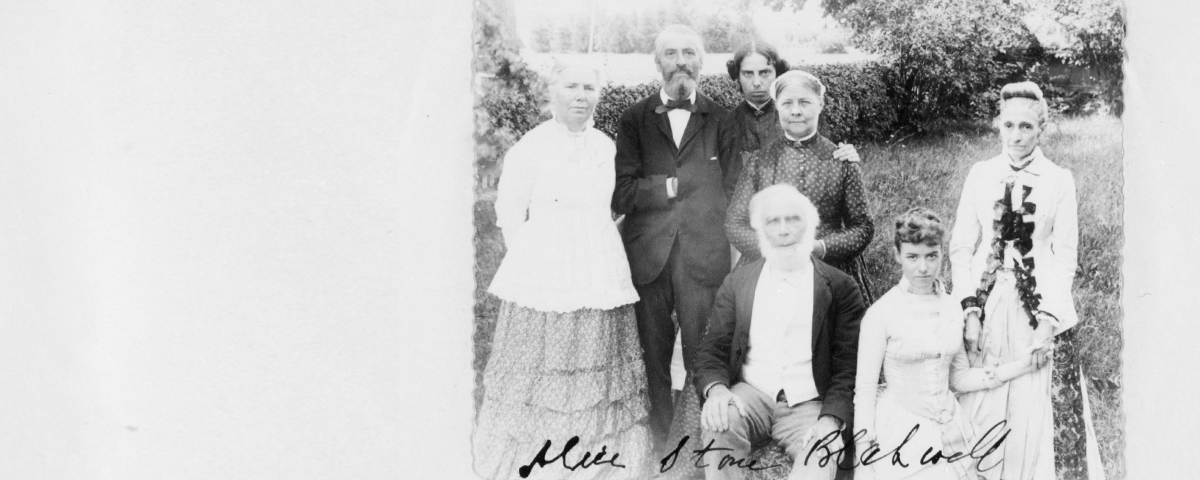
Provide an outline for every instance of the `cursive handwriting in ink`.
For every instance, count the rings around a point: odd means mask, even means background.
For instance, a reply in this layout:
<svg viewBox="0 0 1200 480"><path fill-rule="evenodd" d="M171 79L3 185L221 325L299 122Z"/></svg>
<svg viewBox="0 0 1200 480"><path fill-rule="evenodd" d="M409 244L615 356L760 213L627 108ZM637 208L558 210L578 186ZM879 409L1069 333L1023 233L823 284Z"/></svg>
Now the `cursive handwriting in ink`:
<svg viewBox="0 0 1200 480"><path fill-rule="evenodd" d="M564 468L573 471L579 468L586 469L593 466L602 465L607 465L618 468L625 468L625 465L617 464L616 461L621 454L613 452L611 458L605 459L607 453L606 446L602 446L599 452L593 457L591 452L585 452L580 460L573 465L569 465L566 456L580 441L577 435L568 440L559 454L553 458L547 459L546 456L551 446L552 441L548 439L530 464L519 468L518 472L521 478L528 478L534 466L543 467L560 460Z"/></svg>
<svg viewBox="0 0 1200 480"><path fill-rule="evenodd" d="M819 449L823 451L817 462L818 466L822 467L826 467L831 459L836 459L836 465L840 465L844 456L845 445L836 449L830 449L830 446L834 440L841 436L842 430L836 429L822 437L813 443L804 459L804 465L808 465L808 463Z"/></svg>
<svg viewBox="0 0 1200 480"><path fill-rule="evenodd" d="M1003 462L1003 458L999 459L994 465L984 468L983 463L984 459L1000 448L1003 443L1012 430L1005 428L998 438L982 455L976 456L982 445L988 445L988 439L999 429L1007 425L1007 420L1002 420L994 425L979 439L971 450L970 457L977 460L977 469L982 472L987 471L998 466Z"/></svg>
<svg viewBox="0 0 1200 480"><path fill-rule="evenodd" d="M724 453L717 464L717 469L732 468L740 468L755 471L765 470L782 466L781 464L761 466L757 464L757 460L749 460L745 458L738 458ZM711 452L733 451L733 448L721 447L713 447L714 440L710 440L706 446L697 450L693 450L694 466L698 468L704 468L710 466L706 463L702 463L705 455ZM673 451L660 460L660 473L665 473L673 467L681 451L691 436L684 436Z"/></svg>
<svg viewBox="0 0 1200 480"><path fill-rule="evenodd" d="M968 458L975 460L979 471L987 471L1002 463L1003 459L997 460L996 464L987 467L983 467L983 461L1001 447L1011 430L1002 428L1007 424L1006 420L1002 420L990 428L983 436L978 439L969 452L952 452L948 454L940 449L936 451L931 447L926 449L919 459L921 465L934 464L943 460L947 463L951 463ZM882 452L882 447L877 443L873 443L858 457L862 465L870 465L890 456L892 464L906 468L910 465L901 458L901 450L919 430L920 425L914 425L902 442L893 449L877 458ZM853 439L856 443L865 436L866 430L858 430Z"/></svg>
<svg viewBox="0 0 1200 480"><path fill-rule="evenodd" d="M910 466L904 462L901 457L900 452L903 446L907 444L919 429L919 425L914 425L902 442L891 451L891 460L893 465L899 465L903 468ZM870 465L883 459L873 457L877 454L881 452L880 445L873 443L869 449L860 456L861 461L863 465ZM855 439L859 439L859 434L856 432ZM865 429L858 432L865 435Z"/></svg>

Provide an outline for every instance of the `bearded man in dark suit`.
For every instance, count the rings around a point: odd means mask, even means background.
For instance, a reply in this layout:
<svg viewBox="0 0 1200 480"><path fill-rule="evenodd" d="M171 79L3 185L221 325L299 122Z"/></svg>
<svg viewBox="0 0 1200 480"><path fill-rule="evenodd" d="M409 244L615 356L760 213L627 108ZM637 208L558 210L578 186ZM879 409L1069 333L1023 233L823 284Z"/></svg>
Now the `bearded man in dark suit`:
<svg viewBox="0 0 1200 480"><path fill-rule="evenodd" d="M658 450L664 446L673 416L670 367L676 331L671 316L675 311L682 342L685 368L691 371L714 295L730 268L730 247L723 228L729 198L738 176L728 110L697 91L697 83L705 52L699 34L684 25L670 25L655 39L655 61L664 83L661 90L624 110L618 125L615 186L612 207L616 213L625 215L622 233L633 281L640 297L635 308L649 386L651 427Z"/></svg>
<svg viewBox="0 0 1200 480"><path fill-rule="evenodd" d="M853 406L859 328L866 306L853 278L811 255L820 218L816 206L789 184L775 184L756 193L749 202L750 217L764 257L740 267L726 278L716 297L699 353L695 384L705 401L701 415L704 444L729 450L712 454L704 461L706 480L744 479L748 470L720 461L727 455L736 459L748 459L753 445L774 438L795 462L788 479L799 480L853 479L853 471L837 467L839 460L846 469L853 465Z"/></svg>

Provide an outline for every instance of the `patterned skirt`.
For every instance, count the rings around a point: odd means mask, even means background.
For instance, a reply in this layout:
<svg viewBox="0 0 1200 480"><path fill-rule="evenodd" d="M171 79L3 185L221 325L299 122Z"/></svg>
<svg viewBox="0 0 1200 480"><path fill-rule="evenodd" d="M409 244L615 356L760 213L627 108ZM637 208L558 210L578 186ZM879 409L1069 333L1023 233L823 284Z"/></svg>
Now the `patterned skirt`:
<svg viewBox="0 0 1200 480"><path fill-rule="evenodd" d="M647 383L632 303L609 310L583 309L565 313L540 311L502 300L491 355L484 373L484 400L477 417L473 442L475 471L487 479L522 478L519 469L532 465L527 478L546 479L634 479L647 477L651 444L648 423ZM544 460L555 460L544 466L535 461L549 440ZM574 436L579 440L562 458L557 458ZM605 455L593 465L601 451Z"/></svg>

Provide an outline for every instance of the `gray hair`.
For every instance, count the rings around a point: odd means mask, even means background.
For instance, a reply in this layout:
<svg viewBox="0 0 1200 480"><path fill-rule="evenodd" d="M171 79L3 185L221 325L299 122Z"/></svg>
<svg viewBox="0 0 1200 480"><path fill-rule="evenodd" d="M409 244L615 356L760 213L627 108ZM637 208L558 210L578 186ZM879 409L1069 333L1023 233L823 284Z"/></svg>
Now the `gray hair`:
<svg viewBox="0 0 1200 480"><path fill-rule="evenodd" d="M1019 101L1031 102L1039 120L1039 128L1044 128L1047 121L1048 113L1049 109L1042 91L1038 85L1030 81L1005 84L1000 93L1001 98L998 111L1003 112L1010 102Z"/></svg>
<svg viewBox="0 0 1200 480"><path fill-rule="evenodd" d="M777 101L779 95L784 89L793 85L800 85L817 94L823 104L826 91L826 88L818 78L809 72L793 69L777 77L769 88L768 91L773 101Z"/></svg>
<svg viewBox="0 0 1200 480"><path fill-rule="evenodd" d="M581 68L590 71L595 78L598 85L600 82L600 70L594 65L588 62L578 60L558 58L549 74L547 84L551 86L558 84L561 80L562 75L565 70L572 68Z"/></svg>
<svg viewBox="0 0 1200 480"><path fill-rule="evenodd" d="M661 54L666 34L674 34L688 36L694 38L696 43L699 56L702 57L706 54L702 37L694 30L686 25L678 24L673 24L665 27L656 37L654 41L654 54L656 59Z"/></svg>
<svg viewBox="0 0 1200 480"><path fill-rule="evenodd" d="M761 232L765 220L761 212L763 204L770 200L780 200L795 206L805 223L805 230L802 237L803 241L812 242L815 238L817 228L820 222L819 212L813 203L793 186L789 184L777 184L764 188L751 197L748 208L751 226L755 231Z"/></svg>

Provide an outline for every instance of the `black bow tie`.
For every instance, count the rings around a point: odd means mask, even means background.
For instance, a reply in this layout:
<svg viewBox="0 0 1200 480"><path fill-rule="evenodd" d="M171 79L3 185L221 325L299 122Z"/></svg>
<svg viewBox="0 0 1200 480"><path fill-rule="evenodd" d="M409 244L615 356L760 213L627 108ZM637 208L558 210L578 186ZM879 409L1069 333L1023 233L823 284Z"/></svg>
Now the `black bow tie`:
<svg viewBox="0 0 1200 480"><path fill-rule="evenodd" d="M683 100L669 100L665 105L661 105L655 108L655 113L661 114L673 109L682 109L691 112L695 112L695 107L689 99L685 99Z"/></svg>

